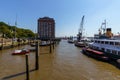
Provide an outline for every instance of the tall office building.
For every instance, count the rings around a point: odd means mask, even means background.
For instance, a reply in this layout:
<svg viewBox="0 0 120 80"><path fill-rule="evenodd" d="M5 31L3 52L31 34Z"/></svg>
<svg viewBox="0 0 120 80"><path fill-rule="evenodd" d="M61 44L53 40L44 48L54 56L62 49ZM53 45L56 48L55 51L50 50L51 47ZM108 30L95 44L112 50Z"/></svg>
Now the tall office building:
<svg viewBox="0 0 120 80"><path fill-rule="evenodd" d="M45 17L41 18L39 18L38 21L38 38L42 39L46 39L55 38L55 22L53 18Z"/></svg>

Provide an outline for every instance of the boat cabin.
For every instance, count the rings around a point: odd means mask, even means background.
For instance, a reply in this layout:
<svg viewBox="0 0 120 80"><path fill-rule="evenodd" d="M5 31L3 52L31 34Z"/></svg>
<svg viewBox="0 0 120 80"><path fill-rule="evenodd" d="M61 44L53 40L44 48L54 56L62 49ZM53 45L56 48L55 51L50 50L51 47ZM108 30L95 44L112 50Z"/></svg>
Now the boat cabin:
<svg viewBox="0 0 120 80"><path fill-rule="evenodd" d="M89 47L93 49L94 49L108 53L115 54L116 55L120 55L120 40L116 40L106 39L95 39L91 44L90 42Z"/></svg>

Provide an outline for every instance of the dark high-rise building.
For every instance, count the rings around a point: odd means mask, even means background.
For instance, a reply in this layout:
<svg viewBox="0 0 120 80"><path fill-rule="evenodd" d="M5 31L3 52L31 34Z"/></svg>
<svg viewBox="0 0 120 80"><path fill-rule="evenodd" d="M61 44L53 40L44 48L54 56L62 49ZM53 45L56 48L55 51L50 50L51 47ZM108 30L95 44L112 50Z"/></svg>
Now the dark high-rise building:
<svg viewBox="0 0 120 80"><path fill-rule="evenodd" d="M55 38L55 22L53 18L45 17L41 18L39 18L38 21L38 38L42 39L46 39Z"/></svg>

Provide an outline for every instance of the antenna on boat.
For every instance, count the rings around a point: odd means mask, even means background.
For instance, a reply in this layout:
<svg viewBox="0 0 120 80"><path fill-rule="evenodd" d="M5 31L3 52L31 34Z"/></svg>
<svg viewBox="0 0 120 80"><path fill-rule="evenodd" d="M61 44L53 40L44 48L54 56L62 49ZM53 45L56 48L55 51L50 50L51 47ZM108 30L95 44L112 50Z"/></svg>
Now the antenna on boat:
<svg viewBox="0 0 120 80"><path fill-rule="evenodd" d="M106 20L104 20L103 26L104 24L103 32L105 35L106 27Z"/></svg>
<svg viewBox="0 0 120 80"><path fill-rule="evenodd" d="M99 30L99 34L104 34L105 34L106 28L106 20L104 20L104 21L101 25L101 26ZM104 26L103 27L103 25L104 25ZM102 32L103 32L104 33L102 33Z"/></svg>

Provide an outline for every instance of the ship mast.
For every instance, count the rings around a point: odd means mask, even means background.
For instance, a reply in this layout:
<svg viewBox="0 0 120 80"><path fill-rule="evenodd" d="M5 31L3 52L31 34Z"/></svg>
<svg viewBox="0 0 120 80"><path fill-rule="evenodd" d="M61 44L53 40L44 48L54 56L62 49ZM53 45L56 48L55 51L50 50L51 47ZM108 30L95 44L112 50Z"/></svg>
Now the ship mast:
<svg viewBox="0 0 120 80"><path fill-rule="evenodd" d="M104 26L103 30L103 34L105 34L106 28L106 20L104 20L104 23L102 23Z"/></svg>
<svg viewBox="0 0 120 80"><path fill-rule="evenodd" d="M14 37L16 40L16 33L17 21L17 13L16 15L15 26Z"/></svg>
<svg viewBox="0 0 120 80"><path fill-rule="evenodd" d="M104 21L101 25L100 29L99 30L99 35L105 35L106 27L106 20L104 20Z"/></svg>

